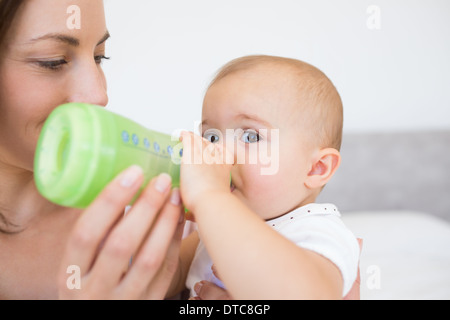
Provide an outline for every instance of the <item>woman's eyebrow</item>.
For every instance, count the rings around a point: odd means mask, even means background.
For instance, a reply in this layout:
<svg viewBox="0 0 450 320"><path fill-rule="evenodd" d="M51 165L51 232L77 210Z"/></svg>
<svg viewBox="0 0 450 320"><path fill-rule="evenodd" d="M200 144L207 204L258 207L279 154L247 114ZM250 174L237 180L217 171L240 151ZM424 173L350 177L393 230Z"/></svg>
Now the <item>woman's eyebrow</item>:
<svg viewBox="0 0 450 320"><path fill-rule="evenodd" d="M74 37L62 34L56 33L50 33L43 36L38 37L31 40L30 43L34 43L38 41L47 40L53 40L64 43L74 47L78 47L80 44L80 40ZM107 40L110 38L110 34L107 30L106 32L99 42L98 41L97 46L101 45L102 44Z"/></svg>
<svg viewBox="0 0 450 320"><path fill-rule="evenodd" d="M109 32L110 31L106 31L105 35L102 38L97 44L97 46L101 45L102 44L108 40L111 36Z"/></svg>
<svg viewBox="0 0 450 320"><path fill-rule="evenodd" d="M30 43L34 43L38 41L47 40L54 40L60 42L65 43L74 47L78 47L80 45L80 41L76 38L74 37L56 33L50 33L43 36L38 37L31 40L30 39Z"/></svg>

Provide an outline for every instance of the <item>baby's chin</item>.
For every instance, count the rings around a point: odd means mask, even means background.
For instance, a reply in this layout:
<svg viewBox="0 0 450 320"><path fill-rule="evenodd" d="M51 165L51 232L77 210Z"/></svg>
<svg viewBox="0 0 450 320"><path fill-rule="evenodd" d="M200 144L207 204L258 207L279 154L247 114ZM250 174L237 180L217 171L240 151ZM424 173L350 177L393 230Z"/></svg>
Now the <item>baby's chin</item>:
<svg viewBox="0 0 450 320"><path fill-rule="evenodd" d="M267 217L264 216L264 213L262 213L263 209L262 208L261 203L255 204L244 196L243 192L238 188L232 184L231 183L230 188L231 193L244 203L244 204L254 212L261 218L264 220L271 220L272 218L271 216Z"/></svg>

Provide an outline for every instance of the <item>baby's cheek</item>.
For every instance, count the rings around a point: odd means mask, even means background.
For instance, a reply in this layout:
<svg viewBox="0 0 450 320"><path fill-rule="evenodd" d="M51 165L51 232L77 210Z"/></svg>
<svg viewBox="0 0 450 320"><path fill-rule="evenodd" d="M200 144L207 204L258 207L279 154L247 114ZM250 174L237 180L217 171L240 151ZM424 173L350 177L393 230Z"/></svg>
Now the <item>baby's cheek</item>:
<svg viewBox="0 0 450 320"><path fill-rule="evenodd" d="M261 217L266 220L271 219L278 214L281 214L284 207L283 203L286 190L284 190L285 183L283 180L283 176L279 173L272 175L261 175L261 167L258 165L247 165L242 173L245 189L243 192L247 205Z"/></svg>

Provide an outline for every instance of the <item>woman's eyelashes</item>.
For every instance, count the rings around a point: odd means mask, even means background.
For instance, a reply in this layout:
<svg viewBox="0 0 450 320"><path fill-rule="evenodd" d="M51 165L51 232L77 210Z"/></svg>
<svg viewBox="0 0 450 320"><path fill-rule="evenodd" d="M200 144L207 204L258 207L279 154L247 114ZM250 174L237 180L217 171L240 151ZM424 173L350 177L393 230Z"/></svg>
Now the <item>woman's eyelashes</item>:
<svg viewBox="0 0 450 320"><path fill-rule="evenodd" d="M111 58L104 55L97 55L99 56L95 56L95 60L97 64L101 64L104 60L110 60Z"/></svg>
<svg viewBox="0 0 450 320"><path fill-rule="evenodd" d="M50 70L55 71L62 69L62 67L68 63L65 59L61 59L59 60L48 60L37 61L37 63L41 68Z"/></svg>
<svg viewBox="0 0 450 320"><path fill-rule="evenodd" d="M66 59L59 59L55 60L41 60L36 62L38 66L44 69L45 69L53 71L58 71L62 69L63 67L69 63ZM108 60L111 58L104 55L96 55L98 56L94 56L94 60L97 65L101 65L104 60Z"/></svg>

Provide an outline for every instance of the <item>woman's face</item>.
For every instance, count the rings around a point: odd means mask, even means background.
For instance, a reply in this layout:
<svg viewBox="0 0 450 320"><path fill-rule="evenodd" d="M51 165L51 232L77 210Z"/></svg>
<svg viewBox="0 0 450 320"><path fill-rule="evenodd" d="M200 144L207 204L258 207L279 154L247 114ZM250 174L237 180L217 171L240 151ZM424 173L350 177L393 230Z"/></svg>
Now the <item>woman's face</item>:
<svg viewBox="0 0 450 320"><path fill-rule="evenodd" d="M34 154L38 137L45 120L54 108L67 102L83 102L105 106L108 102L105 76L101 67L101 62L105 57L105 42L109 36L106 26L102 0L26 0L16 16L0 54L0 165L6 165L32 171Z"/></svg>

